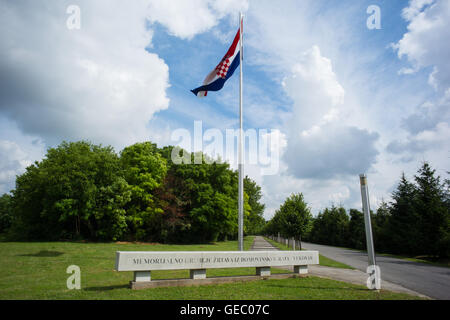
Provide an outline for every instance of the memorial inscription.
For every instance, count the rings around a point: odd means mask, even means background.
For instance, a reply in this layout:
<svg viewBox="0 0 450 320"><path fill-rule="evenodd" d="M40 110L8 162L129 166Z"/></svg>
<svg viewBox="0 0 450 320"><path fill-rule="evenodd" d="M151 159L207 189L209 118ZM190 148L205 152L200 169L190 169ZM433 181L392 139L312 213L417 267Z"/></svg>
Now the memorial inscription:
<svg viewBox="0 0 450 320"><path fill-rule="evenodd" d="M206 269L223 268L256 267L256 276L261 277L267 277L271 275L270 271L270 267L284 266L293 266L294 273L300 275L306 275L308 270L307 265L319 264L319 255L317 251L229 251L179 252L136 252L118 251L116 254L116 260L115 269L118 271L134 271L134 282L132 282L132 288L143 287L143 283L148 283L147 288L151 283L155 284L151 279L151 271L158 270L181 270L185 269L190 270L190 276L191 280L206 279Z"/></svg>
<svg viewBox="0 0 450 320"><path fill-rule="evenodd" d="M164 270L195 269L225 268L242 267L263 267L278 266L299 265L318 264L318 251L268 251L206 252L130 252L120 251L116 253L116 271L141 271Z"/></svg>

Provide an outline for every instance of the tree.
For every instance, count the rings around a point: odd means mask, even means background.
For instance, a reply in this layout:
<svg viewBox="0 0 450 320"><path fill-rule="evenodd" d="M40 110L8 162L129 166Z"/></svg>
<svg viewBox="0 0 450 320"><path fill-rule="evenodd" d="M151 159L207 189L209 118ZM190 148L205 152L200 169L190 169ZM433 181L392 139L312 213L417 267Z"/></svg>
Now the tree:
<svg viewBox="0 0 450 320"><path fill-rule="evenodd" d="M127 224L132 238L139 240L145 239L151 233L148 231L160 232L154 228L154 222L163 211L157 204L155 197L156 189L162 185L167 171L166 161L159 152L156 145L148 141L143 143L138 143L123 149L120 155L120 161L124 172L124 176L130 187L131 193L131 199L125 207Z"/></svg>
<svg viewBox="0 0 450 320"><path fill-rule="evenodd" d="M174 196L173 203L180 203L183 216L184 231L178 233L178 237L191 242L205 242L236 237L238 225L237 217L238 213L238 173L230 169L227 163L212 162L207 156L201 153L193 154L186 153L191 157L192 163L195 157L203 160L201 164L174 164L170 159L174 147L169 147L161 149L160 153L169 159L170 166L168 174L176 183L173 185L172 192ZM250 209L247 196L245 196L244 211L245 218L249 215ZM184 150L177 148L180 152Z"/></svg>
<svg viewBox="0 0 450 320"><path fill-rule="evenodd" d="M366 240L365 227L364 214L358 210L354 209L350 209L349 213L350 215L350 220L348 226L348 236L347 245L352 248L363 250L367 249L366 248Z"/></svg>
<svg viewBox="0 0 450 320"><path fill-rule="evenodd" d="M383 200L377 210L375 215L372 219L373 225L372 223L373 234L374 238L375 250L381 252L388 252L389 244L389 225L391 217L391 209L388 203Z"/></svg>
<svg viewBox="0 0 450 320"><path fill-rule="evenodd" d="M272 220L272 224L268 226L273 229L271 233L275 234L279 232L286 238L294 237L301 240L302 236L307 237L311 229L312 215L302 193L297 194L293 194L285 200L285 201L276 212Z"/></svg>
<svg viewBox="0 0 450 320"><path fill-rule="evenodd" d="M0 197L0 233L6 232L10 227L12 222L13 216L12 203L12 199L11 195L7 194L5 194Z"/></svg>
<svg viewBox="0 0 450 320"><path fill-rule="evenodd" d="M347 241L349 218L346 211L343 207L338 207L332 206L331 208L327 208L322 212L320 212L314 221L311 233L311 241L318 243L323 244L338 246L343 246L347 245Z"/></svg>
<svg viewBox="0 0 450 320"><path fill-rule="evenodd" d="M425 162L419 170L415 178L417 186L416 190L415 209L419 218L420 225L421 241L417 246L418 253L426 253L436 257L446 257L450 256L450 214L448 208L448 196L445 192L445 185L440 183L440 177L435 177L435 171Z"/></svg>
<svg viewBox="0 0 450 320"><path fill-rule="evenodd" d="M28 167L23 175L17 177L16 188L13 192L14 214L13 229L16 236L27 239L49 240L85 238L95 240L106 240L119 238L125 230L123 205L129 201L129 189L122 177L122 172L118 158L111 147L102 147L83 141L71 143L64 142L56 148L51 148L47 151L46 158Z"/></svg>
<svg viewBox="0 0 450 320"><path fill-rule="evenodd" d="M244 224L247 228L247 233L252 234L257 234L261 233L265 225L265 220L263 216L265 205L260 203L261 198L262 196L261 191L261 187L256 184L256 182L251 179L247 176L244 180L244 193L248 196L249 214L246 218Z"/></svg>
<svg viewBox="0 0 450 320"><path fill-rule="evenodd" d="M391 215L388 226L388 235L389 251L392 253L406 254L410 255L416 253L417 243L423 241L420 229L419 216L416 210L415 202L416 192L415 186L406 179L405 174L402 174L401 178L396 190L392 194L393 201L391 202L390 211Z"/></svg>

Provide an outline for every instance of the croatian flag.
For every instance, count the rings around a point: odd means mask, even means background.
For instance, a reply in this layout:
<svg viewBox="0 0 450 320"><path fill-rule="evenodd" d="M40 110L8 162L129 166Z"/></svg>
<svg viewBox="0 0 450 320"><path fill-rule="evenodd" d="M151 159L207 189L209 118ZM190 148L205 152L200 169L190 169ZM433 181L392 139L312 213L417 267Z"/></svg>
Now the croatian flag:
<svg viewBox="0 0 450 320"><path fill-rule="evenodd" d="M208 75L204 81L202 86L191 91L198 97L206 97L209 90L210 91L218 91L222 89L226 81L232 76L234 72L240 64L240 36L241 30L238 31L231 46L226 54L221 61L213 71Z"/></svg>

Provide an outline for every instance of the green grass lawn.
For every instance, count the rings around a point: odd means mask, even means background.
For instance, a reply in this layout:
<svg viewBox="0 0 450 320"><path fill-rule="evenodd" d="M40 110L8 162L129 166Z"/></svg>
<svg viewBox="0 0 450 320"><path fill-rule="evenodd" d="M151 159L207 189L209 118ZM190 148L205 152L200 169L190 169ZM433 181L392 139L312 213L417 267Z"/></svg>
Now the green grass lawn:
<svg viewBox="0 0 450 320"><path fill-rule="evenodd" d="M350 269L354 269L354 268L345 264L331 259L319 254L319 265L324 266L338 268ZM270 239L265 237L266 240L281 250L293 250L292 247L289 247L284 244L279 243Z"/></svg>
<svg viewBox="0 0 450 320"><path fill-rule="evenodd" d="M132 272L114 272L115 251L220 251L225 250L236 251L237 241L226 241L211 244L189 245L140 244L52 242L34 242L22 243L0 242L0 299L145 299L167 300L180 299L204 299L208 300L243 299L287 299L291 300L302 299L418 299L412 296L385 291L375 292L368 290L363 286L349 284L342 282L314 277L276 280L264 280L248 282L190 287L176 287L139 290L129 290L128 285L133 276ZM81 270L81 290L68 290L65 283L70 275L65 272L69 265L78 265ZM206 276L255 275L255 268L237 268L233 269L209 269ZM188 278L189 270L151 272L153 279ZM249 250L254 237L246 237L244 247ZM287 273L283 270L272 268L272 273Z"/></svg>

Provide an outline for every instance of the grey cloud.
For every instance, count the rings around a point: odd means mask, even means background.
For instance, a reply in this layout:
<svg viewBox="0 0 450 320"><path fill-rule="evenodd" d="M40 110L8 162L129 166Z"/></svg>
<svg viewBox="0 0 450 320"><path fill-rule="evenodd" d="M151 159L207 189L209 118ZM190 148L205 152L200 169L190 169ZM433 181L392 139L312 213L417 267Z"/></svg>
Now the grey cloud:
<svg viewBox="0 0 450 320"><path fill-rule="evenodd" d="M417 153L423 152L429 148L430 147L425 144L417 141L412 140L404 141L397 141L397 140L388 144L387 148L386 146L386 151L393 154L401 154L406 152ZM413 160L413 158L409 157L403 157L401 162L409 162Z"/></svg>
<svg viewBox="0 0 450 320"><path fill-rule="evenodd" d="M375 144L379 137L378 133L371 133L366 130L362 130L355 127L346 126L324 125L319 131L307 136L301 135L296 138L290 138L284 155L284 159L289 167L289 172L296 177L303 179L309 178L324 179L328 179L339 176L352 175L356 175L365 172L376 162L376 158L378 154Z"/></svg>
<svg viewBox="0 0 450 320"><path fill-rule="evenodd" d="M418 108L415 112L406 118L402 120L402 125L408 132L412 134L416 134L424 131L434 129L438 123L443 121L450 122L450 99L443 98L442 100L434 104L430 103L426 103Z"/></svg>
<svg viewBox="0 0 450 320"><path fill-rule="evenodd" d="M71 140L88 139L98 143L111 144L118 147L149 137L148 122L155 113L168 107L169 103L166 93L169 83L169 70L165 62L156 55L145 50L152 40L152 33L145 28L146 2L130 2L97 0L93 1L80 0L75 3L81 8L81 30L70 30L66 26L66 20L69 16L66 11L69 1L56 2L47 0L29 1L0 1L0 53L0 114L14 121L22 132L44 138L47 145L52 145L64 139Z"/></svg>
<svg viewBox="0 0 450 320"><path fill-rule="evenodd" d="M429 150L435 150L444 147L448 147L448 140L450 136L450 131L449 127L450 119L450 91L444 97L432 103L428 102L418 107L414 113L402 120L402 126L408 133L407 139L401 140L394 140L387 145L386 151L392 154L402 155L401 162L409 162L414 159L413 155L417 154L421 154Z"/></svg>

